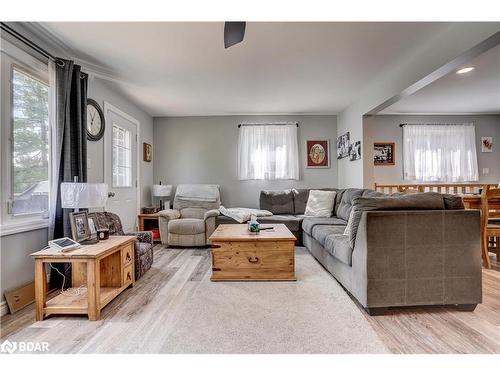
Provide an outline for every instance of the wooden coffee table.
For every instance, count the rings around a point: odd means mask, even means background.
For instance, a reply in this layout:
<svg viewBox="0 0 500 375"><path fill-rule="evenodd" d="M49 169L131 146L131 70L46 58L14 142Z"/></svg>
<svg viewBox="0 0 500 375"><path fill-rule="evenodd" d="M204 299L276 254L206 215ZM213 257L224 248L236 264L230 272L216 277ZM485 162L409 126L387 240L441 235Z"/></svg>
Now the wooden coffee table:
<svg viewBox="0 0 500 375"><path fill-rule="evenodd" d="M212 281L296 281L294 257L295 253L295 237L284 224L273 224L273 230L265 230L258 233L252 233L248 231L247 224L223 224L218 226L210 237L212 245Z"/></svg>

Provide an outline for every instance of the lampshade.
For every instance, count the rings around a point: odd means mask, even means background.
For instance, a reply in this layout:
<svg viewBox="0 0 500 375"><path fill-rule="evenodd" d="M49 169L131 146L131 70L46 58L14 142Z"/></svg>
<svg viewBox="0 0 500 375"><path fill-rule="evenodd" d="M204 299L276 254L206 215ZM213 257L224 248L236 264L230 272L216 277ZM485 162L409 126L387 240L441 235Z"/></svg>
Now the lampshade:
<svg viewBox="0 0 500 375"><path fill-rule="evenodd" d="M105 207L108 196L108 185L103 183L61 183L61 202L62 208L73 208L75 209L82 208Z"/></svg>
<svg viewBox="0 0 500 375"><path fill-rule="evenodd" d="M152 191L153 196L158 197L168 197L171 195L172 189L172 185L159 185L155 184L154 186L153 184L153 193Z"/></svg>

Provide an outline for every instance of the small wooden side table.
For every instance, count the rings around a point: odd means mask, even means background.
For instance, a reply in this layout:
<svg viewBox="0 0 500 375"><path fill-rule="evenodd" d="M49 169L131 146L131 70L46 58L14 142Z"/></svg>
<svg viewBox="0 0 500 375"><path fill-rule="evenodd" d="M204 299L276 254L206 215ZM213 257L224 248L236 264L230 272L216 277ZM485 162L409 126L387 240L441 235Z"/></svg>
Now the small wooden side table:
<svg viewBox="0 0 500 375"><path fill-rule="evenodd" d="M139 214L138 217L138 225L139 231L151 230L151 228L158 228L159 231L159 217L158 213L152 213L150 214ZM153 240L156 242L161 242L161 238L159 237ZM152 224L151 221L155 221ZM148 224L145 223L148 222Z"/></svg>
<svg viewBox="0 0 500 375"><path fill-rule="evenodd" d="M103 240L96 244L82 246L77 249L63 253L55 249L48 249L36 252L30 255L35 259L35 286L36 320L42 320L47 316L53 314L87 314L90 320L99 320L101 310L124 290L135 283L134 260L134 250L135 236L111 236L108 240ZM45 263L72 263L72 285L74 289L69 292L61 293L47 301L47 288L45 268Z"/></svg>

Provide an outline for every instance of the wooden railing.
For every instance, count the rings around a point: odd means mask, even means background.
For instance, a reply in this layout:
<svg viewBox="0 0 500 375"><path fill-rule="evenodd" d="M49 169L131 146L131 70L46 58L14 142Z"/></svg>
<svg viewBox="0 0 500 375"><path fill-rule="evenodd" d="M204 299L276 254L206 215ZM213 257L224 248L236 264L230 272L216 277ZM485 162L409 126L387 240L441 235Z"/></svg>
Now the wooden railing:
<svg viewBox="0 0 500 375"><path fill-rule="evenodd" d="M435 192L453 194L479 194L480 190L486 185L490 187L496 187L496 184L481 184L477 183L471 184L379 184L375 183L374 190L385 193L390 194L398 192Z"/></svg>

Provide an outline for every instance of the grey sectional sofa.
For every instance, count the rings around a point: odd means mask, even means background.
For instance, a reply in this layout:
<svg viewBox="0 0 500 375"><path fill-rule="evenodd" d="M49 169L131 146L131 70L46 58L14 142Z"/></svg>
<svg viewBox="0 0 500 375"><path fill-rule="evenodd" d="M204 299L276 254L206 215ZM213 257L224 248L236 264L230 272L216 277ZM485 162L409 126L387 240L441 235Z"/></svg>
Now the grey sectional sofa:
<svg viewBox="0 0 500 375"><path fill-rule="evenodd" d="M309 193L308 189L295 189L283 191L261 191L260 208L273 212L274 216L258 219L262 223L284 223L298 239L297 244L303 244L308 250L370 314L382 314L388 307L430 305L457 305L459 309L472 310L482 300L481 277L480 220L478 211L464 210L460 197L432 193L391 196L365 189L323 189L336 191L337 195L332 217L324 218L305 217L304 213ZM353 229L349 234L343 235L353 209ZM215 225L234 222L231 218L219 216Z"/></svg>

